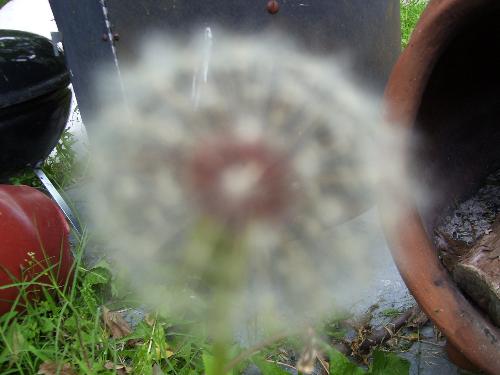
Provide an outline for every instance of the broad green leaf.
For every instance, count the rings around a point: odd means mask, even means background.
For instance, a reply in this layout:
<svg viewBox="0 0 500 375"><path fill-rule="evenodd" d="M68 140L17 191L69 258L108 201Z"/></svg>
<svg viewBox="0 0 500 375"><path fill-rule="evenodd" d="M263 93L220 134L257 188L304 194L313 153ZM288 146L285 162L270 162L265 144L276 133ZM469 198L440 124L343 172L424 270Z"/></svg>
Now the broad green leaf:
<svg viewBox="0 0 500 375"><path fill-rule="evenodd" d="M80 293L83 299L87 305L93 310L97 308L100 303L98 300L99 292L98 294L96 290L99 286L104 287L110 283L111 279L111 274L108 268L100 267L98 268L94 268L86 273L84 276Z"/></svg>
<svg viewBox="0 0 500 375"><path fill-rule="evenodd" d="M83 283L83 287L90 287L101 284L105 285L109 283L111 279L111 273L108 268L98 267L99 268L94 268L86 273L84 277Z"/></svg>
<svg viewBox="0 0 500 375"><path fill-rule="evenodd" d="M372 369L370 373L372 375L409 375L410 365L409 361L405 359L400 357L393 353L375 350L373 354L373 362Z"/></svg>
<svg viewBox="0 0 500 375"><path fill-rule="evenodd" d="M329 369L330 375L362 375L367 374L367 372L353 363L344 355L337 350L333 349L330 353L330 364Z"/></svg>
<svg viewBox="0 0 500 375"><path fill-rule="evenodd" d="M13 323L8 330L6 335L1 339L6 339L2 344L3 350L0 356L1 360L0 362L4 362L7 358L11 364L19 360L22 353L29 350L29 344L26 340L21 330L22 328L17 323Z"/></svg>

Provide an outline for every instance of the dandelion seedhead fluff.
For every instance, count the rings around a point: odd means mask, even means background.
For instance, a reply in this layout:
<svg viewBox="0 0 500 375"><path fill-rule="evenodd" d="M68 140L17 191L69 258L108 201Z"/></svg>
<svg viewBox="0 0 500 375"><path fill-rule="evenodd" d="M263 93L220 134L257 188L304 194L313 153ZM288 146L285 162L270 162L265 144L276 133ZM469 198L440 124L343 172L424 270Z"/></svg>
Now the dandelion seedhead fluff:
<svg viewBox="0 0 500 375"><path fill-rule="evenodd" d="M183 43L163 38L148 43L136 61L121 68L127 106L122 107L106 97L101 99L102 107L93 121L93 182L90 191L93 224L100 234L110 239L110 252L118 267L128 275L138 295L165 311L176 313L194 310L216 312L210 325L232 327L256 316L266 327L288 326L319 318L332 309L339 298L354 300L369 279L371 266L364 260L370 249L370 239L337 225L355 215L371 200L381 170L388 171L390 163L375 146L384 132L377 102L355 86L335 59L305 54L280 38L247 38L218 34L206 39Z"/></svg>

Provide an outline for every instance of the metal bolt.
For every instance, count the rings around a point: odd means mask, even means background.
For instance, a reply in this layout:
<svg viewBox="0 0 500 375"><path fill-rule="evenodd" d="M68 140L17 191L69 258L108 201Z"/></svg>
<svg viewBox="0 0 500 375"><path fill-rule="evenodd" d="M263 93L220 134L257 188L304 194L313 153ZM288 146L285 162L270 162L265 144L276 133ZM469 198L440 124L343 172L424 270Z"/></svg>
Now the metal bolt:
<svg viewBox="0 0 500 375"><path fill-rule="evenodd" d="M118 33L113 33L113 41L117 41L116 42L120 40L120 34Z"/></svg>
<svg viewBox="0 0 500 375"><path fill-rule="evenodd" d="M279 4L277 0L269 0L267 4L267 11L271 14L276 14L279 10Z"/></svg>

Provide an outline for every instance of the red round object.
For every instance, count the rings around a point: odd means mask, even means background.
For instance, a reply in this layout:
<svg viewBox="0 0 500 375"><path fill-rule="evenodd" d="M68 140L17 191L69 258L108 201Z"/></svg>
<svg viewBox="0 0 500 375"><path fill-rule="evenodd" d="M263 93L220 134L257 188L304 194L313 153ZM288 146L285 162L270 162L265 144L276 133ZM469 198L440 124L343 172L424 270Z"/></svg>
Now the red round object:
<svg viewBox="0 0 500 375"><path fill-rule="evenodd" d="M72 265L72 258L69 243L69 237L70 229L62 213L53 201L36 189L24 186L0 185L0 288L15 282L31 280L42 272L50 269L59 286L65 285L68 281ZM4 314L10 310L19 293L19 288L13 287L0 290L0 314ZM51 283L47 272L35 280L41 283ZM29 289L30 297L36 297L38 287L34 286ZM24 302L22 299L16 308L21 309Z"/></svg>
<svg viewBox="0 0 500 375"><path fill-rule="evenodd" d="M276 14L279 10L279 4L277 0L269 0L267 4L267 11L271 14Z"/></svg>

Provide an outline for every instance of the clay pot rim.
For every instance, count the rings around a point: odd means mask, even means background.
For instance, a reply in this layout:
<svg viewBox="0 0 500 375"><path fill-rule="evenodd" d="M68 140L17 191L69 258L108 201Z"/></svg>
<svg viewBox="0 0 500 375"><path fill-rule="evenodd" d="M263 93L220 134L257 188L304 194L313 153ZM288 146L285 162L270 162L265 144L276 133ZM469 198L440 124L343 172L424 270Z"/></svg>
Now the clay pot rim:
<svg viewBox="0 0 500 375"><path fill-rule="evenodd" d="M462 17L484 7L499 5L497 0L431 0L428 6L423 13L412 34L407 47L400 55L391 73L385 92L386 102L390 107L388 112L389 118L407 126L413 126L420 104L420 100L426 87L429 77L433 70L436 62L449 42L456 35L450 31L460 29L466 17Z"/></svg>
<svg viewBox="0 0 500 375"><path fill-rule="evenodd" d="M388 216L394 211L383 202L379 205L394 260L407 286L421 307L445 335L450 343L477 367L490 374L500 374L500 330L496 327L468 302L444 269L428 237L415 203L402 198L395 202L401 214L394 226L394 218ZM467 15L486 6L498 5L497 0L432 0L423 14L413 33L408 46L398 60L391 74L385 93L385 99L388 109L387 115L390 120L410 129L415 122L423 94L436 63L448 43L456 35L452 32L460 29ZM392 225L388 224L391 219Z"/></svg>

